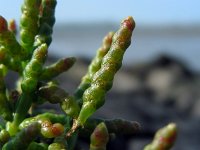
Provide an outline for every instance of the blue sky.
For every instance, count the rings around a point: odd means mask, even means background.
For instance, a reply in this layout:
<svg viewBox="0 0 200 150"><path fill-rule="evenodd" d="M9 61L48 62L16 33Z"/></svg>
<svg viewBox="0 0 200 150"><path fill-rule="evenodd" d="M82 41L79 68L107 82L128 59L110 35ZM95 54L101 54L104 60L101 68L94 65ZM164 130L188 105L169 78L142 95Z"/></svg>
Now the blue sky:
<svg viewBox="0 0 200 150"><path fill-rule="evenodd" d="M82 22L96 22L113 21L118 22L125 17L130 15L134 17L137 23L142 24L185 24L199 22L200 24L200 0L179 0L181 1L175 0L78 0L80 1L75 0L71 1L67 0L58 0L56 11L57 23ZM15 18L19 21L20 13L20 7L23 1L24 0L2 0L0 6L0 14L8 19Z"/></svg>

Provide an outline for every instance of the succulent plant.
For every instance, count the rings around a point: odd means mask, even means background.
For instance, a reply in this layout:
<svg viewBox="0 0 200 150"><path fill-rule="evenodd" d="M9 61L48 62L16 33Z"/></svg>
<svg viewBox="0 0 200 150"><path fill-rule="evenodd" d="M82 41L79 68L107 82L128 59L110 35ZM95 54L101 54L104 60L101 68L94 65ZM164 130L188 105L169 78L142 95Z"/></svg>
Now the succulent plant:
<svg viewBox="0 0 200 150"><path fill-rule="evenodd" d="M123 55L130 44L133 30L135 27L135 23L132 17L128 17L123 20L119 28L116 32L109 32L104 38L100 47L97 51L96 55L89 66L88 71L75 91L74 94L70 94L53 81L55 77L71 68L76 60L74 57L63 58L48 66L44 66L48 51L49 46L52 40L53 27L55 22L55 11L57 0L24 0L21 9L22 13L20 21L20 38L19 43L16 38L17 28L14 19L8 23L4 17L0 16L0 115L2 119L0 121L0 148L4 150L34 150L38 149L45 150L74 150L78 136L85 136L90 137L91 141L90 146L90 150L106 150L106 145L109 141L110 134L133 134L139 130L140 126L137 122L120 119L107 120L96 118L91 118L92 114L96 112L104 104L106 94L112 87L115 75L122 65ZM53 104L59 104L63 114L46 112L42 113L35 112L33 105L40 105L46 102ZM8 90L4 81L8 71L9 70L15 71L19 76L18 84L14 92ZM168 133L164 134L165 130L172 129L171 126L175 128L173 124L158 132L152 144L148 145L144 150L149 150L156 145L155 141L161 137L169 138ZM164 140L164 145L169 148L172 144Z"/></svg>

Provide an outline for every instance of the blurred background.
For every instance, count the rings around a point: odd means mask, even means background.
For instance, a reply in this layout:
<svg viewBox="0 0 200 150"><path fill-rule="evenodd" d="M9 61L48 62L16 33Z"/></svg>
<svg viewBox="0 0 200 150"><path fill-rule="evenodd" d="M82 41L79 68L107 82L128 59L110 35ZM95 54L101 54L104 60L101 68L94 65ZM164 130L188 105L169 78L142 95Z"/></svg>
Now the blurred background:
<svg viewBox="0 0 200 150"><path fill-rule="evenodd" d="M140 149L151 140L154 132L158 129L170 122L176 122L179 127L179 134L174 150L195 150L200 149L200 144L198 140L200 137L200 132L198 128L200 124L200 78L199 74L200 68L200 8L200 1L196 0L183 0L179 1L169 0L154 0L148 1L142 0L138 1L130 0L116 1L112 0L108 0L95 1L91 0L83 1L72 1L58 0L56 11L56 23L54 27L53 40L49 50L49 62L54 62L57 58L73 56L78 57L77 62L71 70L58 78L61 82L61 86L72 93L78 85L82 77L87 70L87 66L99 47L104 36L110 31L116 31L120 24L121 20L128 16L133 16L136 23L136 27L133 34L132 44L128 49L124 57L123 66L116 76L112 90L108 93L106 102L104 107L97 111L96 116L110 119L113 118L123 118L138 121L142 127L142 131L139 135L131 136L119 137L120 142L112 141L109 147L114 150L123 149L131 150L136 149ZM1 2L0 9L0 14L8 20L14 18L19 25L20 13L20 8L23 0L8 0Z"/></svg>

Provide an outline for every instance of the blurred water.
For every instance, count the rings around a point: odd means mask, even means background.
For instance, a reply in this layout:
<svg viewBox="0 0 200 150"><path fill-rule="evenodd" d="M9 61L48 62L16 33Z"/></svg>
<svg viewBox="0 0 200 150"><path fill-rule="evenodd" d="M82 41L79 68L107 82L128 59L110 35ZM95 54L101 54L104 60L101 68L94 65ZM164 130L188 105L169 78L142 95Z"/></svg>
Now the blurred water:
<svg viewBox="0 0 200 150"><path fill-rule="evenodd" d="M166 54L171 55L183 60L187 65L193 69L200 70L199 59L200 61L200 26L185 27L179 26L173 26L167 27L136 27L133 36L131 45L127 51L124 57L124 65L130 65L137 62L141 62L146 60L151 59L161 54ZM116 31L118 27L113 24L97 24L93 25L68 25L56 26L53 35L53 42L51 46L50 54L56 55L60 57L64 57L73 56L77 57L82 56L92 58L95 54L96 50L100 45L103 37L110 31Z"/></svg>

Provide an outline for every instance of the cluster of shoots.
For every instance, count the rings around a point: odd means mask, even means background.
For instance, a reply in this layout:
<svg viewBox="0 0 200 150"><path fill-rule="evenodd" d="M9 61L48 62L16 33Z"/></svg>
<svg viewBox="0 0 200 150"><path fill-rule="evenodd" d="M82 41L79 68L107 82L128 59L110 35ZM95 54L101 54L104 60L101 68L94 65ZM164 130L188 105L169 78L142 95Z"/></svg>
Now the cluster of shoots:
<svg viewBox="0 0 200 150"><path fill-rule="evenodd" d="M97 51L96 55L89 66L86 74L77 88L71 95L64 89L60 88L59 84L56 80L57 76L71 68L76 60L74 57L63 58L48 66L44 65L47 57L49 47L52 40L53 27L55 22L55 16L56 0L24 0L21 9L22 14L21 16L19 30L19 39L16 38L17 28L14 19L9 22L2 16L0 16L0 117L0 149L7 150L73 150L77 145L77 140L79 136L87 136L90 140L89 146L91 150L105 150L111 134L133 134L139 130L139 125L137 122L120 119L108 120L97 118L92 118L93 113L104 105L106 93L111 89L116 72L120 69L124 53L131 43L132 32L135 26L134 21L132 17L128 17L122 21L119 29L115 32L109 32L104 38L100 47ZM165 129L171 131L161 132L157 133L164 139L164 143L156 136L155 140L158 139L161 144L154 142L146 147L145 150L153 150L156 144L158 150L164 150L172 146L173 140L168 140L171 132L175 133L175 126L171 125ZM5 83L5 78L10 70L16 72L19 76L15 90L8 90ZM62 113L54 112L53 113L41 111L36 111L37 106L45 103L56 104L60 105ZM162 146L163 144L168 146Z"/></svg>

